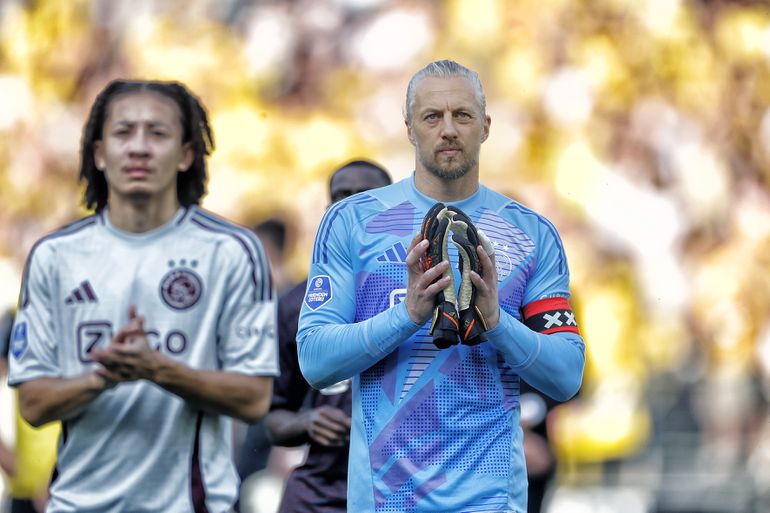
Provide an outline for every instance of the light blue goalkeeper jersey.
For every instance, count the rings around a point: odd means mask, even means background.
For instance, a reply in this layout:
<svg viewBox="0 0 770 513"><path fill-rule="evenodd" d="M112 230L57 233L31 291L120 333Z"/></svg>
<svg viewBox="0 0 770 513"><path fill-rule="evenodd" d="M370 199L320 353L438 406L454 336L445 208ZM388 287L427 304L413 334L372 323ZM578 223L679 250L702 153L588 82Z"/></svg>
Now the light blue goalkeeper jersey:
<svg viewBox="0 0 770 513"><path fill-rule="evenodd" d="M531 210L483 186L469 198L451 204L462 209L491 240L495 248L501 308L500 323L487 333L488 341L476 346L455 346L441 351L432 344L427 325L418 327L410 318L404 304L407 282L406 252L426 213L436 201L416 191L413 176L390 186L358 194L330 207L321 222L316 238L298 335L300 365L308 381L318 389L353 376L353 417L349 467L348 510L357 512L444 513L477 512L526 512L527 481L519 419L519 384L521 378L557 400L566 400L578 391L584 364L584 345L568 303L569 275L565 255L554 225ZM458 282L456 249L449 252Z"/></svg>

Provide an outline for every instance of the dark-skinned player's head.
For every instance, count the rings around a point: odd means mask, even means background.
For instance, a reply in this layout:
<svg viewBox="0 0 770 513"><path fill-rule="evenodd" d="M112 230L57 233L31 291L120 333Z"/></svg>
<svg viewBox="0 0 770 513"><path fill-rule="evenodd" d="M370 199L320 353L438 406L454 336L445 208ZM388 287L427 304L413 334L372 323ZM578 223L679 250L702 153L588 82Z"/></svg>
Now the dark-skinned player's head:
<svg viewBox="0 0 770 513"><path fill-rule="evenodd" d="M392 180L388 172L381 166L373 162L366 160L352 160L339 167L331 176L329 182L329 192L331 204L357 193L391 184Z"/></svg>

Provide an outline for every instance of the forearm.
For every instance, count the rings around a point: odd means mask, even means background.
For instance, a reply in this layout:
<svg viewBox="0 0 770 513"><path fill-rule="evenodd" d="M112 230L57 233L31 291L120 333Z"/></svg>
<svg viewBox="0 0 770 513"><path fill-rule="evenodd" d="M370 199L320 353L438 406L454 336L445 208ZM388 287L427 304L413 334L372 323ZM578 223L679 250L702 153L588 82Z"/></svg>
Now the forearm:
<svg viewBox="0 0 770 513"><path fill-rule="evenodd" d="M310 441L307 428L309 420L309 410L298 412L287 410L278 409L269 412L264 419L264 424L267 436L270 442L274 445L289 447L299 446Z"/></svg>
<svg viewBox="0 0 770 513"><path fill-rule="evenodd" d="M5 443L0 442L0 470L7 476L11 476L15 475L16 471L16 463L15 452L11 448L4 444Z"/></svg>
<svg viewBox="0 0 770 513"><path fill-rule="evenodd" d="M327 324L301 328L298 337L298 354L301 370L307 381L317 390L351 377L369 368L386 356L413 334L421 328L411 320L404 304L400 304L362 322L351 324Z"/></svg>
<svg viewBox="0 0 770 513"><path fill-rule="evenodd" d="M565 401L575 395L580 388L585 360L583 340L577 335L563 332L546 335L533 331L512 316L501 310L499 324L487 333L489 339L494 344L517 373L532 386L558 401Z"/></svg>
<svg viewBox="0 0 770 513"><path fill-rule="evenodd" d="M23 418L33 426L37 427L50 422L60 420L66 420L76 416L90 403L108 388L108 382L93 371L74 378L41 378L22 383L18 386L20 412Z"/></svg>
<svg viewBox="0 0 770 513"><path fill-rule="evenodd" d="M264 416L268 408L272 390L272 377L256 376L228 372L193 369L158 353L159 357L151 380L165 389L208 412L230 416L248 423L254 423Z"/></svg>

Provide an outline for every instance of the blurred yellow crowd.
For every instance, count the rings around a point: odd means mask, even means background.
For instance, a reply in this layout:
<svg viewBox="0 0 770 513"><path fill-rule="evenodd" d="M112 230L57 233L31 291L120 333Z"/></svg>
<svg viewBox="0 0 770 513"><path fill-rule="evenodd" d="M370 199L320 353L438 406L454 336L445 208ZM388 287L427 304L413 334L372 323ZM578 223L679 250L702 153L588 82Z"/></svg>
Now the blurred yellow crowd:
<svg viewBox="0 0 770 513"><path fill-rule="evenodd" d="M764 429L770 380L770 9L765 2L744 0L259 0L36 0L0 2L0 303L15 303L22 263L32 243L46 232L84 214L77 177L80 132L94 95L113 77L180 80L199 95L209 110L216 140L205 207L248 225L270 215L282 215L296 224L296 244L285 267L296 280L305 274L315 228L326 203L326 179L335 165L358 156L379 161L399 180L413 170L413 153L406 137L401 110L410 74L435 58L452 58L479 72L486 89L492 134L481 150L482 182L549 216L562 234L571 267L574 300L587 344L587 368L581 397L559 409L551 420L564 481L586 479L580 468L641 453L654 439L666 397L688 387L703 462L762 466L770 436Z"/></svg>

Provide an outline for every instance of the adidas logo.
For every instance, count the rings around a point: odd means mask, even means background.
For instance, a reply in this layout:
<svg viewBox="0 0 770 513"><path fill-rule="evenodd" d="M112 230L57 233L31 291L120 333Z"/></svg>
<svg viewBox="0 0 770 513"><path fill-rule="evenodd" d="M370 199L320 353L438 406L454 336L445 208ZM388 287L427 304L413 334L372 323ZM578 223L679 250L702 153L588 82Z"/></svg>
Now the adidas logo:
<svg viewBox="0 0 770 513"><path fill-rule="evenodd" d="M69 305L75 303L98 302L98 298L95 293L89 281L85 280L65 298L65 304Z"/></svg>
<svg viewBox="0 0 770 513"><path fill-rule="evenodd" d="M378 262L395 263L404 263L407 255L407 251L403 244L400 241L395 244L389 248L381 255L377 259Z"/></svg>

